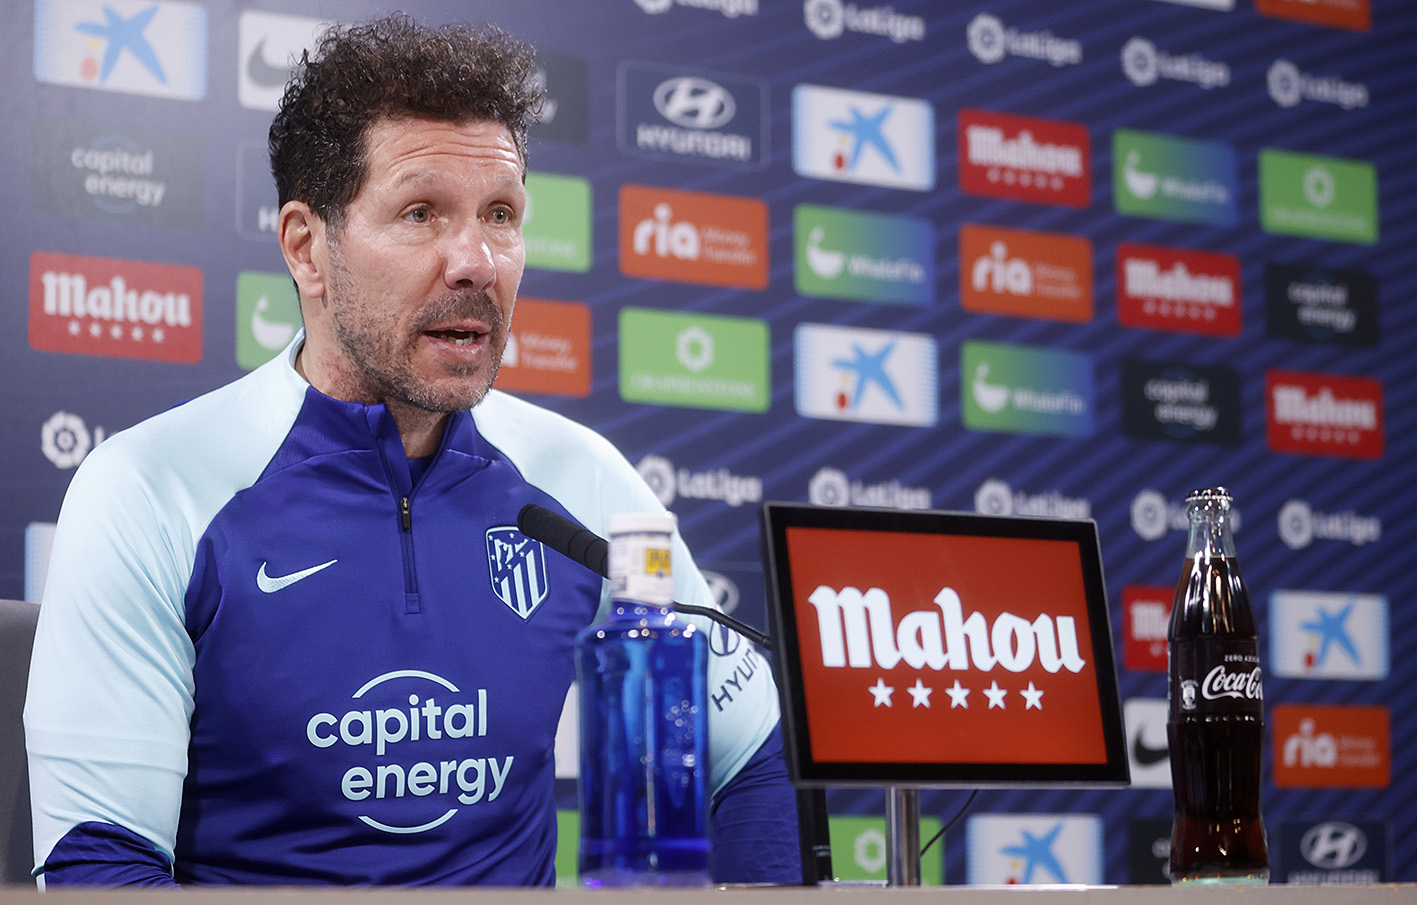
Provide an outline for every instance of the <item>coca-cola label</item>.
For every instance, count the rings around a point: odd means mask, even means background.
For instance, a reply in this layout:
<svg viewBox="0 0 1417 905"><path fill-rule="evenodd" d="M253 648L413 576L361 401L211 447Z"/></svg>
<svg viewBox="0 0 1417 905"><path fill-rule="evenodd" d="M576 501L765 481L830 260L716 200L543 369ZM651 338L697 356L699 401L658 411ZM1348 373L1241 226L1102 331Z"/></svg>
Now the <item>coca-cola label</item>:
<svg viewBox="0 0 1417 905"><path fill-rule="evenodd" d="M1172 715L1259 714L1263 712L1262 674L1255 639L1196 639L1172 641L1169 660L1170 685L1169 690Z"/></svg>

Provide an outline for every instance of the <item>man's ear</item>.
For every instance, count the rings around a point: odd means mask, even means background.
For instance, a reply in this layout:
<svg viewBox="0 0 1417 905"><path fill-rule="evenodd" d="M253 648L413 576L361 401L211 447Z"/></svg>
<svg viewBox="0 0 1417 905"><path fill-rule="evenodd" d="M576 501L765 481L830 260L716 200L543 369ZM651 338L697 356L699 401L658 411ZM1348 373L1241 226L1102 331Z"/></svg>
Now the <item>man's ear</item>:
<svg viewBox="0 0 1417 905"><path fill-rule="evenodd" d="M325 296L328 264L327 225L304 201L289 201L280 210L277 226L278 241L285 261L299 292L302 309L306 300L317 301Z"/></svg>

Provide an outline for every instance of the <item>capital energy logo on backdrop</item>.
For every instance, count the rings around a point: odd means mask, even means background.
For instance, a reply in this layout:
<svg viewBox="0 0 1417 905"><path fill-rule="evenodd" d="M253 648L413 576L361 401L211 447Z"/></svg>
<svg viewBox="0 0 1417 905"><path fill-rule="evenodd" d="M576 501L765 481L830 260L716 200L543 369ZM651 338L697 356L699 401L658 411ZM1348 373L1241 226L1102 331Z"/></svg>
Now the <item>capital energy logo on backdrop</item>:
<svg viewBox="0 0 1417 905"><path fill-rule="evenodd" d="M313 48L319 35L332 23L323 19L247 10L240 13L238 47L238 100L244 108L276 112L285 88L304 52Z"/></svg>
<svg viewBox="0 0 1417 905"><path fill-rule="evenodd" d="M1127 883L1134 885L1170 885L1168 870L1173 819L1169 817L1134 817L1126 821L1127 845Z"/></svg>
<svg viewBox="0 0 1417 905"><path fill-rule="evenodd" d="M920 191L933 190L935 183L934 115L932 105L923 99L900 97L798 83L792 91L793 170L802 177Z"/></svg>
<svg viewBox="0 0 1417 905"><path fill-rule="evenodd" d="M1388 598L1382 595L1372 594L1293 590L1276 590L1270 596L1270 655L1267 666L1277 677L1379 681L1388 678L1390 662L1390 627Z"/></svg>
<svg viewBox="0 0 1417 905"><path fill-rule="evenodd" d="M589 131L589 65L582 57L537 49L533 82L545 91L545 98L541 109L528 131L533 140L545 140L574 145L583 145L587 143Z"/></svg>
<svg viewBox="0 0 1417 905"><path fill-rule="evenodd" d="M1089 129L1083 124L981 110L961 109L957 117L959 186L966 194L1083 208L1089 205L1091 184Z"/></svg>
<svg viewBox="0 0 1417 905"><path fill-rule="evenodd" d="M270 170L268 153L265 143L239 142L236 148L236 228L238 235L247 240L274 243L278 228L279 210L278 196Z"/></svg>
<svg viewBox="0 0 1417 905"><path fill-rule="evenodd" d="M768 277L768 206L759 199L627 184L619 192L619 267L625 276L690 283L754 289L766 288Z"/></svg>
<svg viewBox="0 0 1417 905"><path fill-rule="evenodd" d="M1316 822L1288 821L1280 822L1275 860L1279 870L1274 874L1273 882L1295 885L1377 884L1388 880L1387 825L1377 821L1351 821L1330 819Z"/></svg>
<svg viewBox="0 0 1417 905"><path fill-rule="evenodd" d="M803 8L804 22L809 31L821 40L830 40L840 37L846 32L886 37L899 44L911 41L924 41L926 34L926 23L923 17L899 14L890 5L863 8L854 3L845 3L841 0L804 0Z"/></svg>
<svg viewBox="0 0 1417 905"><path fill-rule="evenodd" d="M1169 716L1169 704L1166 698L1128 698L1123 703L1123 714L1130 771L1131 786L1138 788L1172 788L1170 769L1167 724Z"/></svg>
<svg viewBox="0 0 1417 905"><path fill-rule="evenodd" d="M1369 272L1354 268L1332 268L1296 263L1268 263L1265 268L1266 326L1269 336L1317 344L1329 344L1353 348L1376 348L1379 341L1378 279Z"/></svg>
<svg viewBox="0 0 1417 905"><path fill-rule="evenodd" d="M1120 242L1116 250L1117 284L1117 317L1122 326L1227 337L1238 336L1242 327L1241 272L1239 259L1233 255L1171 247Z"/></svg>
<svg viewBox="0 0 1417 905"><path fill-rule="evenodd" d="M207 85L207 12L201 5L173 0L36 0L34 22L34 78L41 83L190 101L205 98Z"/></svg>
<svg viewBox="0 0 1417 905"><path fill-rule="evenodd" d="M762 320L625 307L619 315L619 392L624 401L696 408L752 412L767 411L770 401L769 330Z"/></svg>
<svg viewBox="0 0 1417 905"><path fill-rule="evenodd" d="M998 17L989 13L978 13L966 27L966 45L974 58L987 65L1002 62L1008 55L1047 62L1056 67L1081 63L1083 56L1081 41L1054 35L1050 30L1024 31L1008 26Z"/></svg>
<svg viewBox="0 0 1417 905"><path fill-rule="evenodd" d="M1128 585L1123 587L1122 602L1122 663L1127 670L1163 673L1167 670L1168 645L1167 638L1170 612L1176 589L1170 586Z"/></svg>
<svg viewBox="0 0 1417 905"><path fill-rule="evenodd" d="M1263 230L1271 233L1372 245L1378 241L1379 229L1377 175L1373 165L1365 161L1305 154L1267 147L1259 152L1260 219Z"/></svg>
<svg viewBox="0 0 1417 905"><path fill-rule="evenodd" d="M794 330L795 380L795 403L798 414L808 418L924 427L933 426L938 420L937 349L932 335L802 323Z"/></svg>
<svg viewBox="0 0 1417 905"><path fill-rule="evenodd" d="M301 326L298 296L289 274L249 271L243 271L238 274L236 286L235 353L237 365L246 370L253 370L276 356L294 337Z"/></svg>
<svg viewBox="0 0 1417 905"><path fill-rule="evenodd" d="M1122 429L1126 435L1142 439L1192 443L1210 443L1234 447L1241 446L1241 381L1238 371L1227 366L1200 366L1178 361L1146 361L1124 357L1121 362Z"/></svg>
<svg viewBox="0 0 1417 905"><path fill-rule="evenodd" d="M185 266L35 251L30 260L29 341L32 348L51 352L196 364L201 359L203 279L200 269Z"/></svg>
<svg viewBox="0 0 1417 905"><path fill-rule="evenodd" d="M1230 66L1222 62L1210 60L1198 53L1179 55L1158 48L1151 39L1141 36L1132 36L1119 54L1123 73L1135 85L1142 87L1151 86L1161 79L1190 83L1207 90L1228 85L1231 80Z"/></svg>
<svg viewBox="0 0 1417 905"><path fill-rule="evenodd" d="M1266 373L1267 443L1273 452L1361 459L1380 459L1384 451L1383 385L1378 381L1368 378L1318 373L1271 370Z"/></svg>
<svg viewBox="0 0 1417 905"><path fill-rule="evenodd" d="M964 311L1082 323L1093 319L1092 245L1085 237L971 224L963 224L959 231L960 300Z"/></svg>
<svg viewBox="0 0 1417 905"><path fill-rule="evenodd" d="M762 168L768 164L768 93L766 81L740 76L701 73L643 63L623 63L619 71L619 145L624 152L731 166Z"/></svg>
<svg viewBox="0 0 1417 905"><path fill-rule="evenodd" d="M33 137L32 208L48 215L194 230L200 227L203 207L203 152L200 138L190 134L159 132L70 120L37 120Z"/></svg>
<svg viewBox="0 0 1417 905"><path fill-rule="evenodd" d="M1089 814L979 814L967 820L967 883L971 885L1098 884L1102 882L1103 825L1100 816Z"/></svg>
<svg viewBox="0 0 1417 905"><path fill-rule="evenodd" d="M1330 104L1346 110L1369 106L1370 96L1367 85L1347 81L1339 76L1315 76L1303 71L1292 61L1285 59L1276 59L1267 70L1266 83L1270 97L1278 106L1286 108L1293 107L1304 101Z"/></svg>
<svg viewBox="0 0 1417 905"><path fill-rule="evenodd" d="M1088 356L1050 348L967 341L960 348L960 375L963 422L970 430L1065 436L1087 436L1093 434L1095 406L1092 361Z"/></svg>
<svg viewBox="0 0 1417 905"><path fill-rule="evenodd" d="M530 172L526 176L527 207L523 216L523 233L527 266L540 269L584 273L589 270L592 257L592 229L591 225L592 193L589 181L579 177Z"/></svg>
<svg viewBox="0 0 1417 905"><path fill-rule="evenodd" d="M1391 740L1390 715L1387 708L1374 706L1277 704L1272 710L1270 719L1273 756L1273 783L1280 788L1387 788L1391 777Z"/></svg>
<svg viewBox="0 0 1417 905"><path fill-rule="evenodd" d="M584 304L520 297L516 303L511 329L496 380L496 386L503 390L577 397L589 396L591 386L591 365L592 333L590 309Z"/></svg>
<svg viewBox="0 0 1417 905"><path fill-rule="evenodd" d="M1114 204L1118 212L1132 216L1223 225L1233 225L1238 219L1238 170L1234 152L1230 145L1121 128L1113 133L1113 176Z"/></svg>
<svg viewBox="0 0 1417 905"><path fill-rule="evenodd" d="M794 210L794 285L799 295L906 304L928 304L934 299L934 230L929 220L813 205L797 205Z"/></svg>
<svg viewBox="0 0 1417 905"><path fill-rule="evenodd" d="M1255 0L1255 10L1262 15L1356 31L1368 31L1371 27L1371 11L1370 0Z"/></svg>

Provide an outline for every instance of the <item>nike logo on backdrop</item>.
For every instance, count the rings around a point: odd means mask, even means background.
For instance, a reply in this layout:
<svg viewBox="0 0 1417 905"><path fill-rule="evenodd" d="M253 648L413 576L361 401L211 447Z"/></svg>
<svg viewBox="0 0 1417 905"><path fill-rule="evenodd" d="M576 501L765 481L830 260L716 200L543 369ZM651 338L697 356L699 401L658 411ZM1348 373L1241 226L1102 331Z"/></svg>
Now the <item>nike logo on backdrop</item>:
<svg viewBox="0 0 1417 905"><path fill-rule="evenodd" d="M1140 766L1150 766L1169 759L1169 750L1168 746L1153 747L1143 741L1139 734L1133 741L1133 756Z"/></svg>
<svg viewBox="0 0 1417 905"><path fill-rule="evenodd" d="M329 560L331 561L283 576L273 577L267 575L265 561L261 565L256 578L258 588L265 593L274 593L308 577L336 563L339 560Z"/></svg>

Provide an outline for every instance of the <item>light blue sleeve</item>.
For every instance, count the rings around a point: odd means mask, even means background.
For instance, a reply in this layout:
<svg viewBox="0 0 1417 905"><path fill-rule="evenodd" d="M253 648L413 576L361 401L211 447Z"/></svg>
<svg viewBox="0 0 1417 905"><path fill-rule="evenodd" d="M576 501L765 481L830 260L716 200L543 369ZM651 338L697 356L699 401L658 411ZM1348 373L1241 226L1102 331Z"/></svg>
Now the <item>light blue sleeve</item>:
<svg viewBox="0 0 1417 905"><path fill-rule="evenodd" d="M606 517L618 512L663 512L664 507L627 459L607 439L586 427L533 404L494 390L473 412L480 433L513 461L527 481L553 496L587 528L604 537ZM765 656L741 637L726 656L710 655L708 671L709 696L710 790L716 794L747 763L772 732L779 719L779 699ZM672 543L676 601L717 608L711 592L678 531ZM608 581L602 592L601 612L609 605ZM692 620L708 631L709 620L697 616Z"/></svg>

